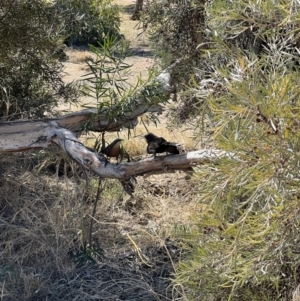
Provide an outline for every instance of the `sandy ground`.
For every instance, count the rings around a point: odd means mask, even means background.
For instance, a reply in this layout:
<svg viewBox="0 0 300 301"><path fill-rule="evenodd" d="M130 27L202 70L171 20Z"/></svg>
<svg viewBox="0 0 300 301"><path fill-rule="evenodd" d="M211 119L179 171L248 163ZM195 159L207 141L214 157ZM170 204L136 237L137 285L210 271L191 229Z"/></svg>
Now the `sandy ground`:
<svg viewBox="0 0 300 301"><path fill-rule="evenodd" d="M154 65L154 58L150 50L146 35L139 28L139 21L134 21L130 19L134 7L135 1L133 0L117 0L113 2L122 7L123 12L121 15L121 25L120 30L129 44L129 48L132 54L125 59L125 63L133 66L129 70L129 78L128 82L133 85L137 82L137 78L140 77L145 80L148 78L148 69ZM68 49L67 52L69 59L64 65L64 79L66 82L70 82L82 79L88 74L89 70L84 60L86 58L93 55L92 53L86 49ZM160 122L157 127L153 124L148 127L148 130L158 135L164 135L173 141L184 143L189 145L188 149L193 149L194 142L191 137L193 136L192 132L184 128L185 132L183 136L181 132L174 131L168 127L168 117L167 119L168 110L166 109L163 115L158 116ZM81 97L77 106L66 104L61 104L58 110L73 111L81 110L85 106L90 106L95 107L96 103L96 99L85 97ZM138 134L147 131L144 126L137 126ZM116 135L109 134L109 136L114 136Z"/></svg>
<svg viewBox="0 0 300 301"><path fill-rule="evenodd" d="M180 219L188 221L190 212L194 212L195 208L191 209L195 204L188 202L189 196L194 187L185 185L185 175L177 173L176 174L152 176L146 180L141 180L139 186L160 191L158 194L157 200L150 192L149 197L151 201L151 214L146 210L139 213L141 218L148 214L146 225L148 224L149 228L164 228L164 224L170 225L177 220L181 211ZM122 22L121 27L121 32L125 37L129 44L132 55L126 58L125 62L132 65L130 72L130 81L133 85L139 76L146 80L148 73L148 69L154 65L154 58L151 53L146 37L138 27L138 21L132 21L130 18L135 2L134 0L116 0L115 3L122 6L123 10L121 17ZM160 118L160 122L157 126L153 125L149 125L147 129L142 125L138 125L136 129L136 134L145 134L148 130L158 135L162 135L169 140L185 144L187 149L192 149L194 144L192 137L192 132L185 128L184 132L172 129L167 126L168 121L167 110ZM64 81L69 82L81 79L88 73L88 68L84 62L83 58L92 54L86 50L69 49L67 53L70 59L65 63L65 72ZM139 153L132 153L134 148L139 149L146 155L146 144L144 140L139 137L130 140L130 145L128 144L126 131L120 134L124 140L123 145L131 156L139 156ZM144 188L136 196L144 200L146 197ZM86 104L91 104L96 100L85 98L80 100ZM109 133L106 137L109 141L115 139L116 133ZM87 137L84 143L91 146L93 137ZM177 202L178 202L187 209L182 211ZM73 107L72 110L79 110L81 107ZM118 216L119 213L113 212Z"/></svg>
<svg viewBox="0 0 300 301"><path fill-rule="evenodd" d="M129 0L125 0L121 1L119 0L114 2L118 5L122 5L123 9L123 13L121 15L121 25L120 30L129 44L129 50L131 54L123 61L130 66L128 79L129 83L134 85L139 77L146 80L148 75L148 69L152 67L154 63L154 59L148 45L146 36L142 33L142 29L138 29L138 21L132 21L130 18L135 1ZM66 51L69 58L67 62L64 63L64 73L63 80L68 83L82 79L88 74L88 67L84 61L84 57L92 56L90 52L86 49L73 49L71 48ZM60 110L78 110L78 108L63 104L59 106ZM94 99L82 98L79 100L85 104L89 104L93 105Z"/></svg>

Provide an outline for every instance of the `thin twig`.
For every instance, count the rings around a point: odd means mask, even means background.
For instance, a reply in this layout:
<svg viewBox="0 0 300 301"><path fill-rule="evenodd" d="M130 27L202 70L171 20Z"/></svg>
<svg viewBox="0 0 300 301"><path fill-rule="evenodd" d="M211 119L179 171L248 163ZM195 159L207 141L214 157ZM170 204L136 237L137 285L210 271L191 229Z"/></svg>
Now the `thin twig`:
<svg viewBox="0 0 300 301"><path fill-rule="evenodd" d="M137 253L142 262L149 267L152 267L152 265L146 262L143 257L142 252L141 254L140 250L135 242L127 232L127 236L128 238L134 246Z"/></svg>
<svg viewBox="0 0 300 301"><path fill-rule="evenodd" d="M97 204L100 197L100 193L103 191L103 187L101 187L102 182L102 178L100 177L98 180L98 184L96 197L92 213L91 217L89 233L89 241L90 249L92 246L92 230L93 226L94 218L96 211Z"/></svg>

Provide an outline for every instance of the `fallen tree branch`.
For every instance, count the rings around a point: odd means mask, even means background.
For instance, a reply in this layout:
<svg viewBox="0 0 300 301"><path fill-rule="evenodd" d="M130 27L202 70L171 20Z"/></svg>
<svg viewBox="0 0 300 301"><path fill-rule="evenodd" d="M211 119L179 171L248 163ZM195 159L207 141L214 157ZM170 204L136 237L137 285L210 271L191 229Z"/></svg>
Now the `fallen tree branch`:
<svg viewBox="0 0 300 301"><path fill-rule="evenodd" d="M39 120L20 120L0 123L0 135L6 135L6 144L12 144L12 150L14 149L12 141L9 141L9 135L14 133L27 131L31 132L36 131L39 138L43 137L42 133L47 126L51 123L54 123L59 126L67 129L78 135L80 135L82 131L86 129L88 123L88 130L97 132L112 131L117 131L124 127L132 129L137 125L137 118L146 113L154 113L161 114L164 110L162 105L160 104L161 98L165 97L168 98L173 91L174 93L173 82L173 74L175 67L179 64L180 59L164 70L147 85L140 90L138 94L128 99L126 108L121 116L114 116L114 118L108 118L107 115L108 111L113 111L117 108L111 107L102 107L100 112L95 108L82 110L77 112L73 112L56 118L46 118ZM39 147L37 142L35 146ZM49 134L47 134L48 139Z"/></svg>
<svg viewBox="0 0 300 301"><path fill-rule="evenodd" d="M55 121L41 122L21 121L23 122L11 122L13 123L0 124L0 152L14 152L40 148L46 148L54 144L59 145L69 156L86 169L92 171L101 177L122 180L137 176L148 174L171 172L175 170L189 170L192 166L202 164L205 162L216 159L226 155L226 153L216 150L206 150L190 152L185 154L153 157L134 162L124 163L118 165L108 163L106 158L102 155L92 151L79 141L75 134L69 130L61 127Z"/></svg>
<svg viewBox="0 0 300 301"><path fill-rule="evenodd" d="M118 103L111 107L104 106L99 110L93 108L72 113L56 118L50 119L48 120L57 122L61 127L65 127L73 132L80 134L82 130L86 128L86 124L88 124L88 130L97 132L110 131L119 131L122 127L132 129L138 124L138 118L146 113L154 113L161 114L164 110L162 103L170 98L170 96L175 90L173 83L174 74L176 66L180 63L179 59L170 66L165 69L149 83L143 87L134 95L125 100L122 104L118 104ZM110 112L114 112L119 111L121 105L121 114L119 115L113 114L113 118L108 118Z"/></svg>
<svg viewBox="0 0 300 301"><path fill-rule="evenodd" d="M5 153L23 151L33 149L47 148L54 144L59 146L74 160L84 168L93 172L103 178L118 179L122 184L125 190L129 193L132 186L129 181L137 176L175 172L173 171L178 170L188 171L194 166L229 155L224 152L217 150L204 150L177 155L161 156L154 158L153 157L134 162L118 164L110 164L105 156L92 151L79 141L77 137L83 130L87 123L89 130L98 131L115 131L123 127L134 128L137 123L137 118L147 112L162 113L162 106L157 103L157 99L151 103L148 97L144 97L143 94L147 94L149 89L153 88L153 86L149 86L144 88L138 96L131 102L131 106L127 107L127 111L122 116L109 120L106 115L104 107L100 113L95 109L90 109L72 113L55 118L38 120L25 120L0 123L0 152ZM172 72L179 60L171 66L163 71L155 80L154 86L164 93L169 94L172 92Z"/></svg>

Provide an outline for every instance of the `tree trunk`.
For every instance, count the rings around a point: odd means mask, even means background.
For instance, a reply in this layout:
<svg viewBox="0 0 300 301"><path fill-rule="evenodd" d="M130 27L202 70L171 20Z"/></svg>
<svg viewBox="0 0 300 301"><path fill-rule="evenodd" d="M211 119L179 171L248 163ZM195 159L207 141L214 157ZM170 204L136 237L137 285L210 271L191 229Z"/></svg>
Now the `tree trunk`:
<svg viewBox="0 0 300 301"><path fill-rule="evenodd" d="M136 3L134 11L131 17L132 20L140 20L140 15L143 8L143 0L136 0Z"/></svg>

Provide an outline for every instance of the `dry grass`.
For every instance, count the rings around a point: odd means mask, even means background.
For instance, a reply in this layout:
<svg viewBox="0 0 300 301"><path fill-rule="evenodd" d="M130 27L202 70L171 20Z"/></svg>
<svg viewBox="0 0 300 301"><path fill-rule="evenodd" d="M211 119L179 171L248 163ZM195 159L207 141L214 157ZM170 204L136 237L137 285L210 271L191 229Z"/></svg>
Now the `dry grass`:
<svg viewBox="0 0 300 301"><path fill-rule="evenodd" d="M185 174L177 173L167 178L163 176L153 176L147 179L138 178L135 200L121 194L121 186L115 181L104 181L105 186L100 198L94 220L92 239L93 251L92 256L96 262L76 269L76 256L83 256L82 246L88 241L91 213L94 205L98 178L91 181L88 192L84 191L85 181L77 166L72 164L59 169L69 175L57 178L55 169L49 161L58 162L59 152L52 159L47 155L48 163L38 170L43 160L36 158L43 157L43 152L22 155L2 156L0 160L1 167L0 204L1 251L0 256L0 274L1 300L92 300L98 294L98 300L114 300L118 298L124 300L172 300L174 293L169 285L171 276L180 253L170 239L174 223L189 224L189 212L195 211L197 206L191 200L191 196L197 193L196 184L187 185Z"/></svg>
<svg viewBox="0 0 300 301"><path fill-rule="evenodd" d="M26 300L73 300L166 300L185 299L171 286L171 280L181 253L177 248L172 236L174 225L189 225L191 215L198 210L198 184L183 172L165 175L159 175L146 178L138 177L134 200L122 193L122 187L117 181L103 180L104 187L97 205L92 231L92 247L85 252L82 247L89 243L91 216L96 201L97 189L99 179L90 175L91 180L87 192L84 174L76 164L68 161L60 151L53 149L44 155L44 151L0 157L0 250L0 301ZM163 115L157 127L148 123L147 128L141 123L128 139L126 130L120 133L126 151L135 159L146 156L146 143L141 136L149 131L168 140L184 144L188 150L195 149L192 131L172 131L167 126L167 117ZM93 57L89 51L68 49L69 60L66 64L65 81L69 82L85 75L84 62ZM134 21L129 20L130 13L123 15L122 31L133 47L142 47L145 41L136 39L137 30L133 28ZM136 72L147 72L147 66L152 64L143 57L131 58L135 65ZM81 258L88 258L92 256L95 261L78 268L75 263ZM88 139L81 138L87 145L93 146L94 138L89 135ZM117 133L106 135L107 142L115 140ZM134 4L133 0L118 2L122 5Z"/></svg>
<svg viewBox="0 0 300 301"><path fill-rule="evenodd" d="M292 301L300 301L300 286L299 284L293 292L292 297Z"/></svg>
<svg viewBox="0 0 300 301"><path fill-rule="evenodd" d="M84 63L88 61L88 60L92 60L96 57L95 56L91 51L85 49L73 48L68 48L66 52L69 59L68 60L69 62L74 63Z"/></svg>
<svg viewBox="0 0 300 301"><path fill-rule="evenodd" d="M174 225L189 225L191 213L198 210L197 194L198 186L183 173L177 172L173 174L152 176L145 179L140 176L137 180L135 198L124 195L120 184L113 180L103 180L104 188L98 203L93 225L91 254L84 252L82 248L89 242L89 230L93 208L96 200L98 179L91 176L89 191L85 190L85 178L76 164L70 162L66 165L58 164L64 155L53 148L49 153L44 155L44 151L33 153L0 157L1 172L0 177L0 231L1 235L0 274L1 300L94 300L173 300L179 297L178 292L172 290L171 279L181 252L174 243L172 236ZM95 262L76 269L76 259L91 255ZM136 138L131 141L145 142Z"/></svg>

